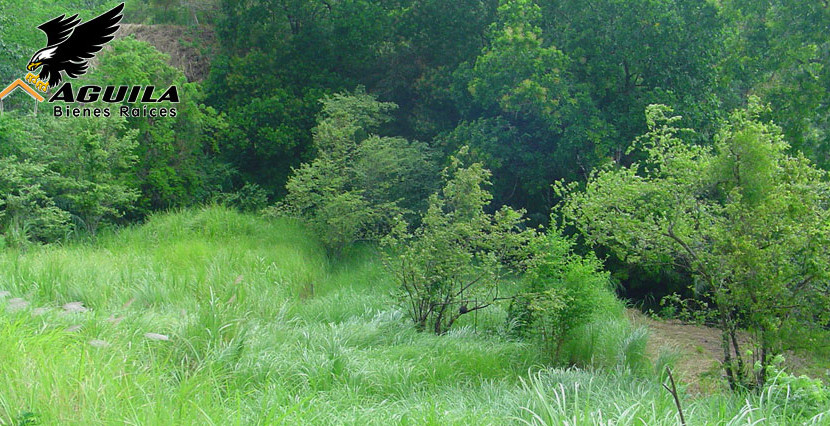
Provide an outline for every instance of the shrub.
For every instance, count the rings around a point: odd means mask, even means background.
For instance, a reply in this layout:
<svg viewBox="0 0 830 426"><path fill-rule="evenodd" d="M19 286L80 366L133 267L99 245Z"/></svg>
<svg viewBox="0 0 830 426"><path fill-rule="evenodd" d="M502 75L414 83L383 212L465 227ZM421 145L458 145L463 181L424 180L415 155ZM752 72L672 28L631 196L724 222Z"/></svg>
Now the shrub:
<svg viewBox="0 0 830 426"><path fill-rule="evenodd" d="M652 105L646 110L650 132L636 141L635 147L641 149L648 159L625 168L610 167L592 172L583 190L575 183L558 186L564 200L560 210L564 217L581 232L589 244L606 247L631 264L647 266L673 265L693 276L697 299L711 303L711 313L722 333L724 369L731 388L763 388L770 359L782 351L786 330L796 327L814 327L830 302L825 286L830 276L830 253L826 249L830 240L830 184L827 172L817 168L799 154L792 155L777 125L760 120L767 110L752 99L747 109L735 111L714 138L713 146L691 146L684 138L688 131L676 127L680 117L673 116L669 107ZM754 356L758 356L763 368L753 371L737 336L739 327L756 334Z"/></svg>
<svg viewBox="0 0 830 426"><path fill-rule="evenodd" d="M761 395L765 398L766 403L780 406L787 410L787 414L802 418L808 418L826 409L830 404L830 389L819 379L813 379L804 375L797 376L785 371L780 367L784 361L784 357L779 355L772 361L771 365L767 366L768 370L767 374L770 378L769 382ZM756 370L763 367L758 361L755 366Z"/></svg>
<svg viewBox="0 0 830 426"><path fill-rule="evenodd" d="M129 181L131 167L134 163L135 132L126 129L124 118L56 118L42 115L36 122L9 114L0 125L0 223L7 232L13 232L25 239L52 241L64 236L70 229L70 219L93 235L101 225L115 221L131 208L139 194Z"/></svg>
<svg viewBox="0 0 830 426"><path fill-rule="evenodd" d="M342 94L326 98L318 124L314 131L314 143L320 154L316 159L297 168L285 187L288 193L284 201L275 208L270 210L272 214L286 214L299 217L309 223L330 250L339 252L350 243L363 240L378 240L392 229L396 217L403 215L411 216L413 210L419 208L433 186L435 171L431 152L425 144L392 137L381 137L369 133L390 119L388 113L397 107L393 104L379 102L359 88L354 94Z"/></svg>
<svg viewBox="0 0 830 426"><path fill-rule="evenodd" d="M419 227L411 235L407 230L407 224L401 219L394 232L384 241L391 250L384 261L399 286L398 299L403 304L419 330L431 329L436 335L446 332L460 316L489 306L499 298L500 285L506 274L511 272L528 248L528 244L535 234L533 230L520 230L524 222L523 212L504 207L492 214L486 213L484 208L490 203L491 195L484 187L489 184L489 173L479 162L465 167L460 159L453 157L450 166L443 172L446 183L442 190L430 197L428 210L423 216Z"/></svg>
<svg viewBox="0 0 830 426"><path fill-rule="evenodd" d="M537 338L552 360L560 360L562 346L574 330L587 324L595 318L609 316L619 305L610 287L609 273L603 271L601 261L592 254L581 256L574 252L572 240L564 237L557 231L552 231L534 240L531 249L535 256L528 262L528 270L525 278L526 288L513 302L511 309L511 319L519 323L519 331Z"/></svg>
<svg viewBox="0 0 830 426"><path fill-rule="evenodd" d="M219 202L235 207L241 211L246 212L254 212L259 211L266 207L268 200L267 192L257 184L253 183L247 183L237 191L226 194L222 194L219 198Z"/></svg>

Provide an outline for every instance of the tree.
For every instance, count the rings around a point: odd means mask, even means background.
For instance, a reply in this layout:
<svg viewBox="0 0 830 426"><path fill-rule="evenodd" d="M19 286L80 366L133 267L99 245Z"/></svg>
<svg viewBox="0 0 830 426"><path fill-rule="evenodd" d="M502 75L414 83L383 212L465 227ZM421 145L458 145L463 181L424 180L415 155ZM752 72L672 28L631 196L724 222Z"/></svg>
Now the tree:
<svg viewBox="0 0 830 426"><path fill-rule="evenodd" d="M515 262L526 257L527 246L535 232L531 230L522 230L523 212L504 207L491 214L484 212L492 197L486 188L490 174L479 162L466 167L459 158L453 157L450 165L444 172L445 184L442 190L432 195L419 227L410 234L408 224L402 220L384 241L390 251L384 262L399 285L398 297L418 329L422 331L428 328L436 334L444 334L460 316L488 307L499 298L500 287L506 273L515 268ZM463 148L459 155L467 154Z"/></svg>
<svg viewBox="0 0 830 426"><path fill-rule="evenodd" d="M9 244L22 245L32 240L41 241L53 241L62 237L70 231L70 214L56 206L54 201L44 190L42 179L51 173L41 164L34 164L28 161L18 161L16 156L0 157L0 207L0 230Z"/></svg>
<svg viewBox="0 0 830 426"><path fill-rule="evenodd" d="M278 208L280 212L304 218L316 230L326 246L337 253L348 244L360 240L377 240L390 231L396 217L411 214L418 210L432 189L433 177L436 173L431 151L424 144L395 137L381 137L370 133L380 125L391 119L389 114L396 106L391 103L379 102L360 87L352 94L340 94L325 98L318 125L313 130L315 146L318 152L318 157L296 169L286 185L287 195Z"/></svg>
<svg viewBox="0 0 830 426"><path fill-rule="evenodd" d="M147 105L153 108L163 107L176 110L175 116L159 117L127 117L127 127L134 129L138 143L134 148L136 158L133 177L135 186L141 190L141 196L137 201L136 215L144 215L154 210L193 204L208 199L209 195L222 189L223 184L230 179L229 173L218 160L220 148L218 140L227 135L228 125L224 115L201 103L204 97L199 84L187 82L184 73L168 64L168 57L149 44L130 37L111 42L111 48L103 51L98 55L99 63L86 78L89 82L101 85L127 86L134 85L151 85L163 90L172 85L178 86L180 102L176 104L168 103ZM132 108L141 108L142 104L125 104ZM114 114L118 106L112 106Z"/></svg>
<svg viewBox="0 0 830 426"><path fill-rule="evenodd" d="M387 13L390 18L389 28L381 54L364 84L373 92L400 105L394 124L396 133L404 137L432 140L435 136L456 126L462 112L472 107L466 101L466 82L459 82L453 78L453 72L460 64L473 61L487 43L491 25L495 18L499 0L458 0L451 2L440 0L403 0L387 4Z"/></svg>
<svg viewBox="0 0 830 426"><path fill-rule="evenodd" d="M758 96L763 101L771 104L770 118L782 127L793 148L798 149L822 167L830 167L830 103L826 102L830 94L830 47L826 34L830 19L830 8L826 2L770 0L762 2L742 0L723 1L723 13L733 30L725 43L727 52L720 64L720 77L727 91L729 104L744 103L747 95Z"/></svg>
<svg viewBox="0 0 830 426"><path fill-rule="evenodd" d="M139 194L130 178L136 158L134 151L137 145L136 132L126 129L123 117L113 117L108 119L92 118L75 118L42 120L37 133L30 134L34 143L39 144L42 150L31 160L47 162L49 170L57 174L48 187L56 204L71 213L87 233L94 235L102 223L114 221L133 208Z"/></svg>
<svg viewBox="0 0 830 426"><path fill-rule="evenodd" d="M463 83L468 94L466 118L454 130L443 135L441 142L451 151L465 144L494 174L494 194L499 204L526 206L534 213L547 212L553 203L549 182L562 177L576 178L580 172L579 165L588 169L597 156L596 146L609 135L609 127L599 118L599 114L583 85L576 84L570 71L571 61L567 54L546 41L540 26L541 8L529 0L501 1L496 22L491 27L488 46L484 47L472 65L466 63L455 72L455 77Z"/></svg>
<svg viewBox="0 0 830 426"><path fill-rule="evenodd" d="M273 194L281 195L292 168L312 158L313 142L311 132L320 109L319 101L323 96L354 87L371 73L388 18L380 2L348 1L343 2L283 0L249 1L221 0L222 13L216 27L221 50L213 62L210 75L205 83L207 102L228 115L229 130L220 142L224 159L236 167L244 181L256 183Z"/></svg>
<svg viewBox="0 0 830 426"><path fill-rule="evenodd" d="M651 105L646 112L650 131L634 143L645 152L647 159L628 168L607 168L593 173L583 192L575 184L558 186L564 198L560 212L591 244L609 247L628 262L685 268L694 277L697 297L711 299L722 336L725 372L732 388L763 386L774 353L782 351L780 336L796 325L813 325L826 321L830 292L830 245L830 188L826 174L800 155L787 155L788 146L777 126L758 120L764 109L755 102L747 110L737 110L716 136L713 148L690 145L682 139L690 133L675 127L679 117L671 116L671 108ZM736 333L740 326L755 334L754 363L746 360Z"/></svg>
<svg viewBox="0 0 830 426"><path fill-rule="evenodd" d="M136 147L135 131L126 129L125 120L119 117L88 117L58 118L42 115L36 121L8 114L0 127L0 155L5 169L1 186L8 224L31 224L32 237L42 241L52 241L63 236L68 230L66 224L70 217L88 233L94 234L102 223L115 221L132 208L138 194L131 177L136 158L133 152Z"/></svg>
<svg viewBox="0 0 830 426"><path fill-rule="evenodd" d="M575 81L586 85L591 97L602 113L603 120L614 125L613 138L606 139L600 145L601 154L625 163L623 155L632 139L647 129L641 113L648 104L660 103L670 105L681 113L706 137L711 136L721 112L716 88L716 66L721 55L725 33L724 23L714 2L690 2L682 0L593 0L588 3L577 0L562 0L554 2L541 2L542 28L552 43L570 56Z"/></svg>

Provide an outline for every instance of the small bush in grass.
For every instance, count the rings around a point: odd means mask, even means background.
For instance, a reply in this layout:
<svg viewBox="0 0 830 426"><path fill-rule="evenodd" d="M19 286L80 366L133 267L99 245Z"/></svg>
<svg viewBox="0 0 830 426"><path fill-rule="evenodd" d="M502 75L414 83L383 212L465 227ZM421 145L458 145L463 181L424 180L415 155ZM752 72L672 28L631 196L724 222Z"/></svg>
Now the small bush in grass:
<svg viewBox="0 0 830 426"><path fill-rule="evenodd" d="M520 230L524 222L523 212L504 207L492 214L484 211L493 196L485 189L490 174L479 162L466 167L460 159L453 157L451 166L444 171L446 183L443 189L430 197L428 210L421 219L421 225L410 235L402 218L395 230L385 241L391 252L385 259L385 263L399 286L398 299L405 307L419 330L430 328L437 334L445 333L460 316L488 307L499 298L499 291L504 278L525 254L535 234L534 230Z"/></svg>
<svg viewBox="0 0 830 426"><path fill-rule="evenodd" d="M511 319L518 321L520 333L536 337L552 360L557 361L561 360L561 351L564 343L576 329L584 326L596 318L606 317L614 314L619 315L619 304L610 288L609 274L603 271L601 263L594 255L581 256L573 252L573 241L560 235L558 231L552 231L534 240L531 249L535 256L529 261L526 277L526 288L514 301L511 307Z"/></svg>
<svg viewBox="0 0 830 426"><path fill-rule="evenodd" d="M397 137L383 137L372 134L381 125L391 119L390 113L398 106L392 103L380 102L360 88L352 94L340 94L323 99L323 108L313 132L317 158L296 168L285 186L288 193L283 201L267 212L276 215L287 215L301 218L313 228L325 246L333 252L340 253L347 245L359 241L377 241L390 230L399 215L409 216L414 211L422 208L427 195L432 191L437 169L433 160L433 154L426 144Z"/></svg>
<svg viewBox="0 0 830 426"><path fill-rule="evenodd" d="M219 201L225 204L235 207L244 212L256 212L265 208L268 202L268 195L266 190L254 183L247 183L236 192L225 194L220 197Z"/></svg>
<svg viewBox="0 0 830 426"><path fill-rule="evenodd" d="M830 408L830 389L819 379L813 379L804 375L796 376L784 370L779 366L784 362L783 356L777 356L772 365L767 367L770 380L762 395L768 404L773 404L779 407L784 407L785 414L806 418L817 414L823 410ZM762 368L759 361L754 368Z"/></svg>

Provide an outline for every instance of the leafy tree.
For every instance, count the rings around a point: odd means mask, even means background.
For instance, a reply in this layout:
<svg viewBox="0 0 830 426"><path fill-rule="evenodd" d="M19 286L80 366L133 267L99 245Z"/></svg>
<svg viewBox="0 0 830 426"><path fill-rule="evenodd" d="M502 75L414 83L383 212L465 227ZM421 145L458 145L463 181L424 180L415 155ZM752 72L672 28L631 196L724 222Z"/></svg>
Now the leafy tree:
<svg viewBox="0 0 830 426"><path fill-rule="evenodd" d="M188 83L183 73L168 64L168 57L149 44L130 37L111 42L112 48L99 53L99 65L91 71L87 81L102 85L152 85L161 90L175 84L179 90L180 103L147 104L154 108L162 107L176 109L176 115L164 117L131 117L127 119L128 126L136 131L137 144L134 151L137 156L134 175L135 185L141 192L136 213L143 214L153 210L191 204L206 200L210 194L221 189L229 179L229 172L217 160L219 148L216 139L226 134L227 124L224 116L201 103L203 97L199 84ZM142 108L143 103L125 104L131 108ZM113 106L113 113L118 115L117 106Z"/></svg>
<svg viewBox="0 0 830 426"><path fill-rule="evenodd" d="M830 95L830 44L826 35L830 19L830 7L823 1L790 1L774 0L764 1L730 0L723 3L723 13L733 30L725 43L727 49L720 66L720 77L727 90L729 104L741 104L748 95L757 96L771 105L770 118L781 126L791 145L825 168L830 167L830 104L826 101Z"/></svg>
<svg viewBox="0 0 830 426"><path fill-rule="evenodd" d="M466 82L459 82L453 78L453 72L462 63L473 62L487 43L490 26L495 18L499 0L460 0L449 2L442 0L403 0L384 5L390 18L389 29L378 58L364 83L374 93L399 105L395 122L391 123L396 133L406 137L430 140L442 132L451 130L462 117L462 112L470 109L466 92Z"/></svg>
<svg viewBox="0 0 830 426"><path fill-rule="evenodd" d="M522 230L523 212L504 207L491 214L484 212L492 197L485 188L490 174L479 162L466 167L458 158L452 157L450 166L444 171L445 186L430 197L428 209L421 219L421 225L410 234L406 221L400 221L392 234L384 240L390 251L384 262L399 285L398 297L419 330L430 330L437 334L445 333L460 316L489 306L498 299L501 285L505 275L516 266L515 261L525 257L527 245L534 235L533 230Z"/></svg>
<svg viewBox="0 0 830 426"><path fill-rule="evenodd" d="M289 193L281 204L280 210L306 219L317 232L327 246L335 251L340 251L349 243L360 240L377 240L388 232L397 216L411 213L423 203L432 188L432 178L436 172L431 153L424 144L399 138L375 136L371 132L390 118L389 114L396 106L391 103L380 102L360 88L352 94L340 94L325 98L317 127L313 131L318 155L316 159L297 168L285 187Z"/></svg>
<svg viewBox="0 0 830 426"><path fill-rule="evenodd" d="M721 55L725 35L724 22L718 12L718 6L712 2L691 2L680 0L599 0L588 3L576 0L564 0L553 2L540 2L543 21L541 27L552 43L570 56L574 78L588 87L591 98L602 112L603 120L614 125L614 137L603 140L600 145L601 155L621 161L630 141L647 129L641 113L648 104L661 103L674 107L701 132L702 137L710 136L720 115L716 77L716 66Z"/></svg>
<svg viewBox="0 0 830 426"><path fill-rule="evenodd" d="M70 212L89 234L95 234L101 223L118 219L126 212L131 210L140 193L133 187L130 177L136 158L133 153L137 145L134 131L126 130L123 119L111 118L99 123L97 118L42 120L37 133L31 135L36 143L40 143L42 150L32 160L48 162L50 170L59 176L52 180L50 189L56 192L53 197L57 205Z"/></svg>
<svg viewBox="0 0 830 426"><path fill-rule="evenodd" d="M601 120L584 86L576 83L570 72L570 59L565 53L546 41L539 25L542 17L540 8L530 0L501 1L497 14L498 22L492 25L488 44L472 64L459 67L454 76L463 82L469 95L466 118L454 130L443 135L440 141L449 151L468 144L472 152L494 172L494 193L497 203L525 206L542 218L553 202L549 182L562 177L576 178L581 171L574 163L588 169L597 156L596 146L609 134L609 127Z"/></svg>
<svg viewBox="0 0 830 426"><path fill-rule="evenodd" d="M3 191L7 220L21 224L32 223L32 235L35 239L50 241L63 236L67 229L64 225L70 217L88 233L95 234L101 223L115 221L132 208L138 194L130 177L135 158L133 151L136 146L135 131L126 130L124 119L117 117L106 118L100 117L56 118L44 115L35 120L10 115L5 117L0 132L3 147L0 153L6 167Z"/></svg>
<svg viewBox="0 0 830 426"><path fill-rule="evenodd" d="M686 269L695 278L695 289L699 297L711 300L723 340L724 368L732 388L763 386L773 354L782 350L780 337L793 327L826 322L829 298L830 252L827 248L830 237L830 189L826 172L819 170L803 157L786 154L788 147L778 126L758 120L764 109L754 102L748 109L734 112L729 121L718 133L711 148L690 145L682 139L689 133L675 127L679 117L671 116L671 109L664 106L649 106L647 120L651 131L637 140L636 146L644 150L648 160L622 169L605 168L592 174L584 191L578 191L576 185L559 186L565 198L560 212L592 243L609 247L628 262L668 265ZM756 334L754 363L747 360L736 334L740 326Z"/></svg>
<svg viewBox="0 0 830 426"><path fill-rule="evenodd" d="M221 142L224 158L236 167L244 180L256 183L270 192L280 194L292 168L312 157L312 129L320 109L319 100L325 95L352 87L365 76L371 74L370 66L374 64L387 16L378 2L360 1L345 2L280 0L252 1L221 1L222 17L217 23L217 35L223 49L214 61L206 86L208 104L227 112L229 119L229 133Z"/></svg>
<svg viewBox="0 0 830 426"><path fill-rule="evenodd" d="M23 245L31 240L46 241L53 241L64 236L70 229L70 216L68 212L57 207L53 199L45 192L42 181L44 177L50 177L49 171L41 164L33 164L28 161L18 161L16 156L0 157L0 208L0 229L5 237L6 244Z"/></svg>

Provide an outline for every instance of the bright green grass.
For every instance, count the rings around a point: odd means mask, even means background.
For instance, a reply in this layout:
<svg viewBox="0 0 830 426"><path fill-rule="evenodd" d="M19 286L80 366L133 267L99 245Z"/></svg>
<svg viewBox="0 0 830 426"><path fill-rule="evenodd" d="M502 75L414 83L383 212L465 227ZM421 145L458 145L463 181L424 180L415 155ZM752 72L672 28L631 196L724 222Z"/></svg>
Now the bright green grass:
<svg viewBox="0 0 830 426"><path fill-rule="evenodd" d="M13 424L35 419L41 424L415 424L678 424L672 399L656 382L623 367L603 372L544 369L533 345L505 337L505 312L499 307L470 318L444 337L415 333L391 300L392 285L370 251L357 249L344 261L331 263L311 236L291 221L269 221L213 207L152 217L147 224L102 237L93 244L73 244L0 254L0 289L11 293L0 300L0 424ZM712 397L685 401L691 424L744 424L764 418L775 424L810 420L816 413L800 416L772 396L744 398ZM622 349L614 351L592 349L603 366L614 362L612 353L624 354L644 341L638 332L608 325ZM63 304L81 301L90 311L66 313ZM146 332L168 335L169 341L147 338ZM594 332L589 344L575 345L584 352L598 341ZM23 298L30 305L15 309L12 298ZM828 424L823 417L814 417L814 424ZM620 354L619 366L632 363Z"/></svg>

